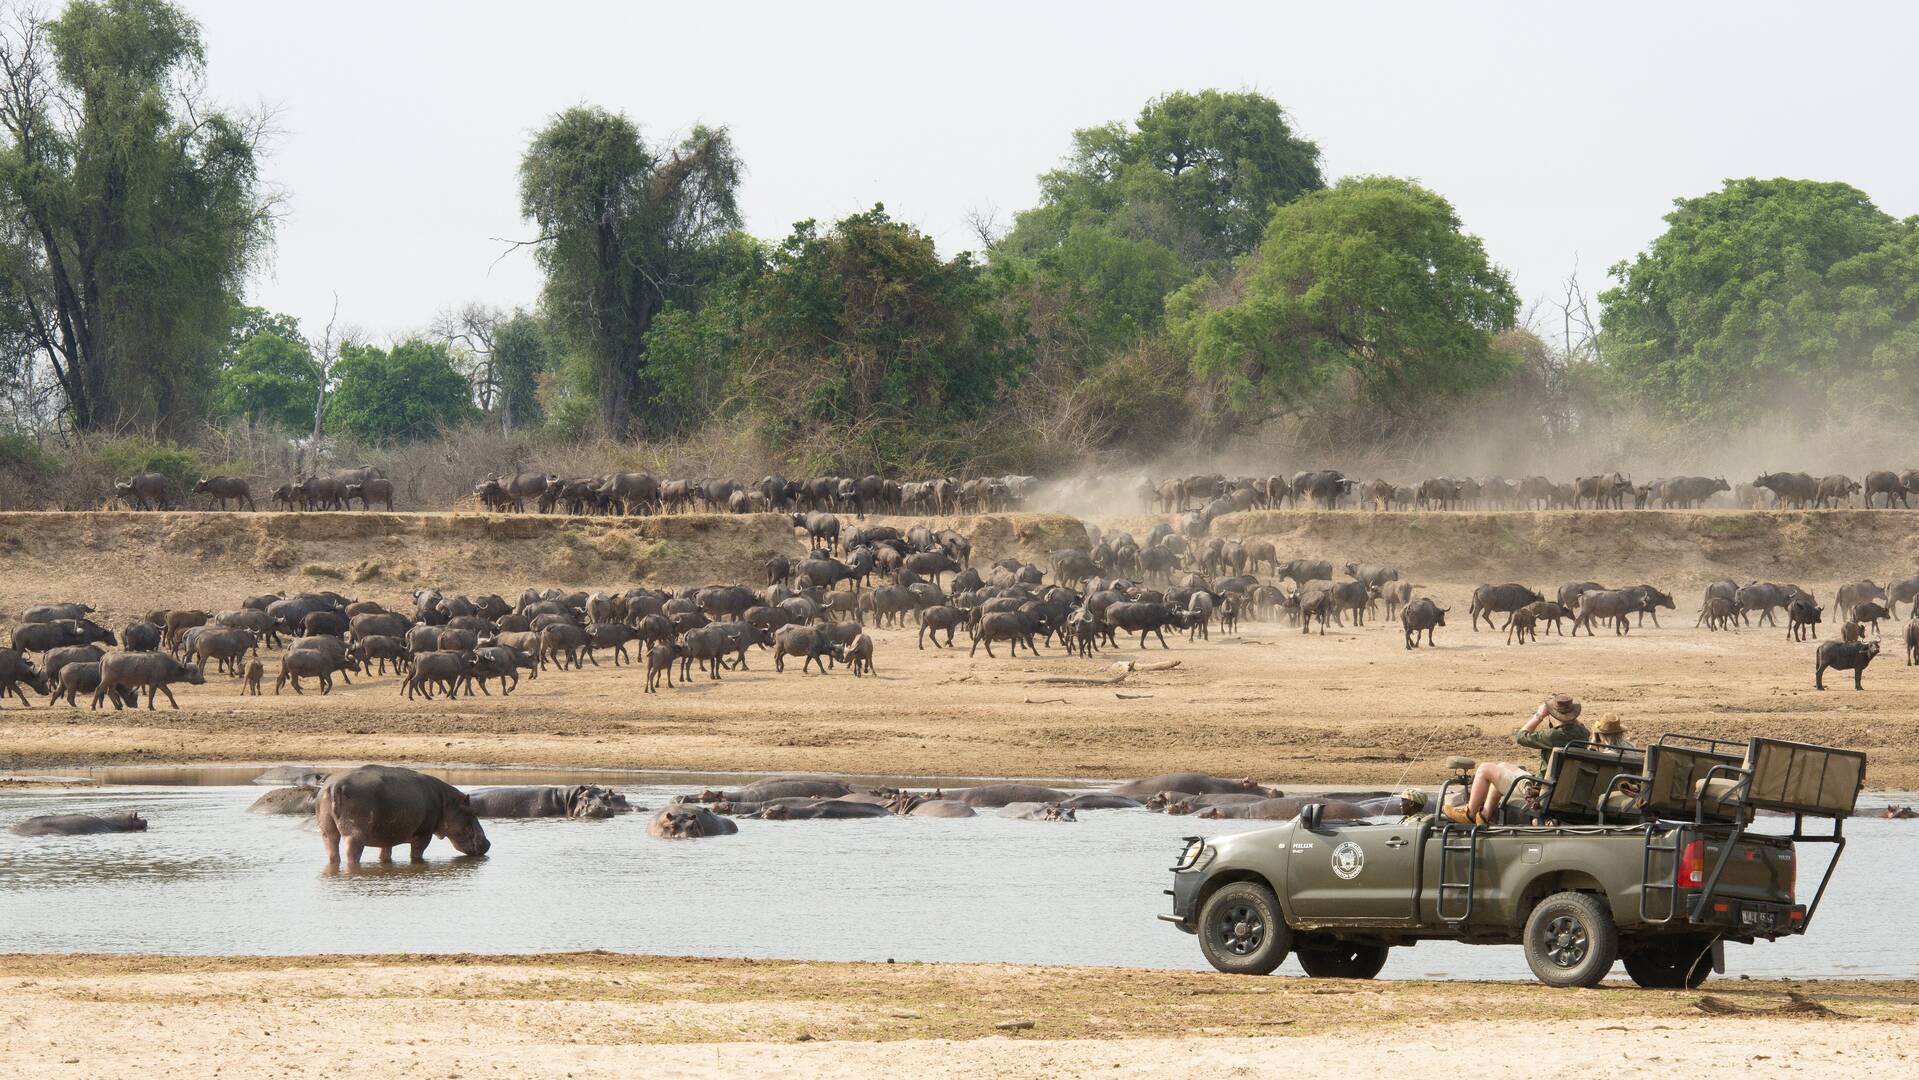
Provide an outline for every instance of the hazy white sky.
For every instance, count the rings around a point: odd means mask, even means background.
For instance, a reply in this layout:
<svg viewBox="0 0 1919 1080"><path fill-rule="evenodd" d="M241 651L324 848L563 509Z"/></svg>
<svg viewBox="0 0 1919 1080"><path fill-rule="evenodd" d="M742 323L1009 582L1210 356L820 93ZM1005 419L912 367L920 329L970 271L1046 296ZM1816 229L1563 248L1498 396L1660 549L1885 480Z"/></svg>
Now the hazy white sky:
<svg viewBox="0 0 1919 1080"><path fill-rule="evenodd" d="M1919 214L1919 154L1911 48L1919 36L1919 4L1685 4L739 3L428 2L261 4L254 0L185 0L205 28L212 95L233 107L274 106L283 130L266 168L289 200L273 263L252 290L255 302L300 316L310 333L321 329L337 290L342 320L383 336L425 326L437 311L467 301L530 304L540 284L533 261L491 238L529 235L518 214L516 163L531 134L554 112L581 102L626 111L653 138L675 137L697 122L730 126L749 169L741 196L750 230L774 238L803 218L831 219L879 203L934 235L947 253L974 246L965 220L976 209L1009 218L1036 198L1035 177L1062 158L1072 129L1136 115L1145 99L1170 89L1253 88L1275 97L1322 148L1327 176L1380 172L1414 177L1448 197L1529 299L1551 290L1577 261L1589 283L1651 240L1673 197L1709 191L1727 177L1788 175L1853 182L1895 216Z"/></svg>

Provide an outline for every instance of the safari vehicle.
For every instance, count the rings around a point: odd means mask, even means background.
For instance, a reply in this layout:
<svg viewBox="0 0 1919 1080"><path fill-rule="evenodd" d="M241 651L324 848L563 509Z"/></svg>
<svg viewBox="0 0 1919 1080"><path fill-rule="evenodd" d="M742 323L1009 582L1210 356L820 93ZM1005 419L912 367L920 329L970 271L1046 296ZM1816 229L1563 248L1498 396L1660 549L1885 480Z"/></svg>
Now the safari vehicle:
<svg viewBox="0 0 1919 1080"><path fill-rule="evenodd" d="M1723 965L1723 944L1803 934L1813 919L1845 844L1843 826L1864 784L1864 753L1756 737L1745 744L1668 734L1642 751L1580 743L1554 751L1542 773L1514 782L1500 824L1458 824L1437 813L1392 824L1324 820L1318 803L1280 826L1215 838L1190 837L1173 871L1173 914L1159 916L1197 937L1208 962L1224 973L1267 974L1292 953L1311 977L1371 978L1381 970L1391 947L1439 938L1482 944L1521 944L1534 976L1551 986L1594 986L1620 961L1640 987L1694 987ZM1831 853L1809 904L1797 902L1799 844L1831 844ZM1472 774L1470 761L1440 789L1439 807L1464 794Z"/></svg>

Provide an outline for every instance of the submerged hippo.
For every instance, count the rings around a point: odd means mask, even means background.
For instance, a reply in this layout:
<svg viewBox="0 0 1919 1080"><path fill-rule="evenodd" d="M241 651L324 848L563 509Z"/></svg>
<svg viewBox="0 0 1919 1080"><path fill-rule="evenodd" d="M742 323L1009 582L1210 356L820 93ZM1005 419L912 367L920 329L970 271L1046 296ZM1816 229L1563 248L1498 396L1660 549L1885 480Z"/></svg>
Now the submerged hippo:
<svg viewBox="0 0 1919 1080"><path fill-rule="evenodd" d="M962 802L977 808L1001 808L1013 803L1058 803L1066 798L1065 794L1053 789L1025 784L1001 783L943 792L944 799Z"/></svg>
<svg viewBox="0 0 1919 1080"><path fill-rule="evenodd" d="M718 791L709 789L701 792L696 800L703 803L728 802L740 803L772 801L779 798L802 797L835 798L852 793L852 788L844 782L827 778L809 777L770 777L749 784L736 791Z"/></svg>
<svg viewBox="0 0 1919 1080"><path fill-rule="evenodd" d="M1882 809L1879 816L1891 819L1910 819L1919 818L1919 811L1910 806L1898 805L1891 805Z"/></svg>
<svg viewBox="0 0 1919 1080"><path fill-rule="evenodd" d="M307 766L284 765L266 769L251 780L252 784L264 786L306 786L317 787L327 780L328 774Z"/></svg>
<svg viewBox="0 0 1919 1080"><path fill-rule="evenodd" d="M873 803L840 799L832 799L798 803L779 802L767 806L756 815L764 820L777 821L794 820L883 818L895 816L885 806Z"/></svg>
<svg viewBox="0 0 1919 1080"><path fill-rule="evenodd" d="M134 811L119 815L105 816L80 813L36 816L16 824L11 831L16 834L26 836L67 836L146 831L149 823Z"/></svg>
<svg viewBox="0 0 1919 1080"><path fill-rule="evenodd" d="M1174 773L1156 776L1118 785L1111 789L1113 793L1143 798L1164 791L1180 792L1191 795L1214 794L1253 794L1268 797L1279 797L1279 791L1258 784L1249 778L1229 779L1202 773Z"/></svg>
<svg viewBox="0 0 1919 1080"><path fill-rule="evenodd" d="M947 818L967 818L976 816L976 811L965 803L948 799L934 799L908 793L902 793L893 797L887 805L891 812L903 816L913 816Z"/></svg>
<svg viewBox="0 0 1919 1080"><path fill-rule="evenodd" d="M1087 792L1062 800L1060 804L1063 808L1075 810L1118 809L1140 808L1144 805L1140 800L1127 796L1106 792Z"/></svg>
<svg viewBox="0 0 1919 1080"><path fill-rule="evenodd" d="M1180 815L1193 814L1208 807L1243 805L1269 800L1267 796L1240 793L1188 795L1177 798L1168 798L1159 808L1169 815ZM1177 793L1160 793L1169 796Z"/></svg>
<svg viewBox="0 0 1919 1080"><path fill-rule="evenodd" d="M1038 821L1077 821L1074 809L1063 807L1057 802L1038 803L1034 802L1015 802L1001 807L999 811L1000 816L1021 820Z"/></svg>
<svg viewBox="0 0 1919 1080"><path fill-rule="evenodd" d="M491 846L466 794L444 781L406 768L368 764L331 778L321 790L316 809L316 818L331 866L340 863L340 841L346 840L346 863L356 867L366 846L380 848L382 863L391 863L394 846L410 845L412 862L420 862L433 837L444 837L464 855L485 855Z"/></svg>
<svg viewBox="0 0 1919 1080"><path fill-rule="evenodd" d="M521 818L562 817L580 819L604 819L629 809L625 796L606 788L590 785L540 786L491 788L473 792L469 796L473 812L481 818Z"/></svg>
<svg viewBox="0 0 1919 1080"><path fill-rule="evenodd" d="M302 816L309 816L315 813L321 788L314 786L292 786L272 789L258 798L247 808L248 812L267 814Z"/></svg>
<svg viewBox="0 0 1919 1080"><path fill-rule="evenodd" d="M647 831L649 836L661 838L697 838L736 834L739 828L734 822L697 806L682 803L666 806L650 821Z"/></svg>
<svg viewBox="0 0 1919 1080"><path fill-rule="evenodd" d="M1317 802L1323 805L1322 820L1355 820L1376 816L1400 816L1417 811L1419 805L1408 799L1395 797L1357 802L1329 800L1322 796L1312 797L1292 797L1262 800L1257 802L1208 807L1200 810L1196 816L1205 819L1288 820L1295 817L1305 805Z"/></svg>

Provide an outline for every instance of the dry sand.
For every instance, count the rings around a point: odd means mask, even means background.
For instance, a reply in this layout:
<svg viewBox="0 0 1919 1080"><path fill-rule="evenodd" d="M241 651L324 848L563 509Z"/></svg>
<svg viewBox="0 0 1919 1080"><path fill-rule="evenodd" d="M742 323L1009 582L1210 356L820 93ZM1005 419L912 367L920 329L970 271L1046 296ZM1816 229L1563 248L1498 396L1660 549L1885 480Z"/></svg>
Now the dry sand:
<svg viewBox="0 0 1919 1080"><path fill-rule="evenodd" d="M1909 1078L1919 1063L1919 983L1730 981L1691 992L1647 992L1624 987L1554 992L1523 984L1324 981L1139 970L987 965L877 965L654 958L590 954L533 957L239 958L3 957L0 969L0 1074L11 1076L379 1075L395 1070L422 1076L775 1075L956 1077L1177 1075L1335 1077L1444 1074L1468 1059L1486 1063L1474 1075L1795 1074ZM1710 1009L1786 1011L1770 1015L1708 1015Z"/></svg>

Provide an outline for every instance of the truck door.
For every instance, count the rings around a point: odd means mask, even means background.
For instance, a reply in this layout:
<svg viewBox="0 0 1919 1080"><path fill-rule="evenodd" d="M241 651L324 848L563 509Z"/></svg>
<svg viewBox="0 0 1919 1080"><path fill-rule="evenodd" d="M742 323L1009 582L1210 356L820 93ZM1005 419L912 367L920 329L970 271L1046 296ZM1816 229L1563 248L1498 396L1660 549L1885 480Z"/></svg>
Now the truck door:
<svg viewBox="0 0 1919 1080"><path fill-rule="evenodd" d="M1411 919L1417 825L1344 823L1309 831L1303 825L1295 831L1288 860L1288 895L1293 916L1305 922L1349 923L1408 923Z"/></svg>

